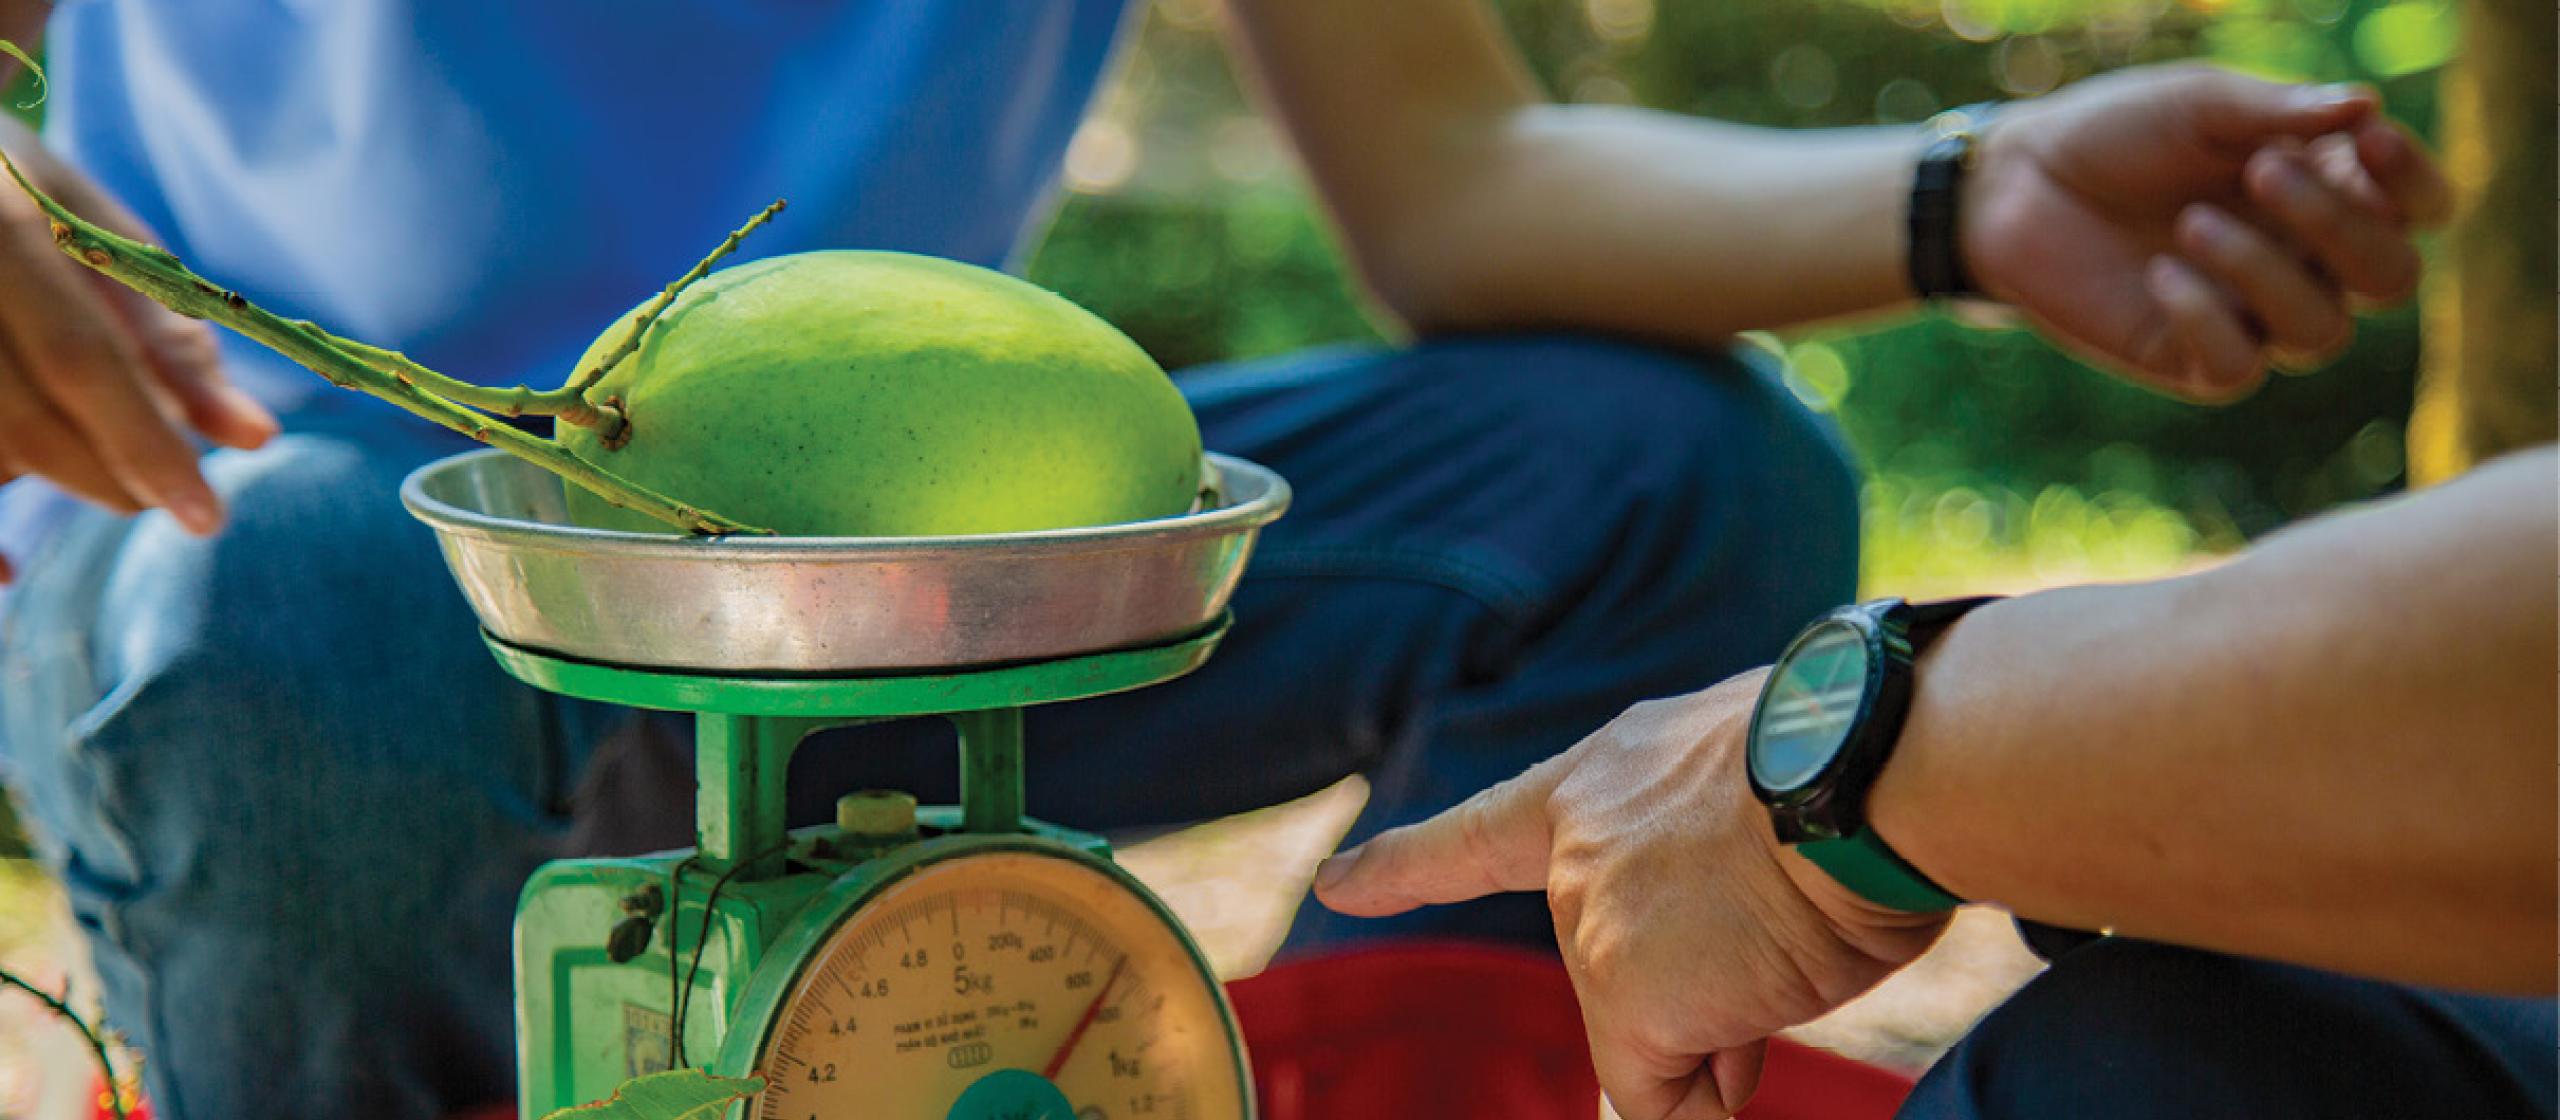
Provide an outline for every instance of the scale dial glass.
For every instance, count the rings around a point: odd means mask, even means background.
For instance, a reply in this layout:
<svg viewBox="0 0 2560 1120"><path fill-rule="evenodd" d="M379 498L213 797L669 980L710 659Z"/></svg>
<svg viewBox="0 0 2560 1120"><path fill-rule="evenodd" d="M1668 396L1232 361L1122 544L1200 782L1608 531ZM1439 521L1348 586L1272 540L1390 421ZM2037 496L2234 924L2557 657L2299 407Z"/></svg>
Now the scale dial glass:
<svg viewBox="0 0 2560 1120"><path fill-rule="evenodd" d="M1028 852L994 852L931 863L872 897L821 943L781 1004L757 1067L768 1082L753 1114L763 1120L886 1117L963 1120L1056 1112L1043 1077L1073 1110L1050 1120L1239 1120L1248 1114L1237 1049L1219 990L1178 934L1146 899L1098 869L1066 858Z"/></svg>

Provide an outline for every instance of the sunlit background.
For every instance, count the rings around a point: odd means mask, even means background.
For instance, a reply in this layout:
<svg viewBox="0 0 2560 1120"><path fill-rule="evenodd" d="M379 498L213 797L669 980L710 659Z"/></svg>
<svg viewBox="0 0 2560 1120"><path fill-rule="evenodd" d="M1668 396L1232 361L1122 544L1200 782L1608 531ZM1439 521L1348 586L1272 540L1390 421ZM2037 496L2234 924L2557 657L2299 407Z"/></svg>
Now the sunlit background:
<svg viewBox="0 0 2560 1120"><path fill-rule="evenodd" d="M2400 487L2420 356L2418 312L2405 308L2365 317L2352 351L2310 376L2280 378L2249 402L2222 410L2185 406L2113 383L2021 332L1977 329L1934 318L1751 338L1784 357L1790 386L1811 407L1835 417L1865 464L1865 590L1918 596L2158 574L2195 564L2297 517ZM2459 43L2456 10L2437 0L1498 0L1499 7L1553 95L1573 101L1628 103L1786 128L1911 123L1949 106L2034 96L2109 67L2197 56L2272 77L2373 82L2391 113L2433 139L2440 107L2438 76ZM1154 0L1136 44L1068 154L1066 203L1027 271L1126 329L1170 368L1382 336L1362 309L1282 137L1251 109L1221 50L1216 0ZM1356 786L1127 853L1129 862L1175 902L1221 964L1241 972L1259 963L1298 896L1284 868L1307 868L1359 804ZM1920 966L1802 1036L1859 1056L1916 1068L2032 969L1994 915L1972 915ZM87 1080L43 1073L85 1069L75 1043L21 1003L0 1002L0 1120L87 1115ZM79 972L60 902L24 858L0 858L0 960L48 979ZM2541 0L2473 0L2539 32L2520 64L2540 84L2514 93L2550 105L2551 6ZM2549 245L2520 261L2521 307L2551 313ZM2548 116L2517 131L2539 145L2539 230L2550 241ZM2547 333L2509 332L2536 363L2550 358ZM22 853L0 801L0 856ZM2544 423L2550 415L2546 378L2526 378Z"/></svg>
<svg viewBox="0 0 2560 1120"><path fill-rule="evenodd" d="M1985 331L1935 319L1755 339L1785 354L1791 386L1808 405L1835 416L1867 467L1865 565L1868 591L1916 594L2160 573L2234 546L2287 520L2396 487L2418 356L2417 313L2405 308L2366 318L2351 352L2311 376L2282 378L2253 401L2228 410L2185 406L2110 382L2021 331ZM2436 72L2457 46L2454 9L2430 0L1507 0L1497 4L1553 95L1574 101L1628 103L1780 127L1914 123L1945 107L2038 95L2099 70L2197 56L2273 77L2373 82L2398 118L2429 134L2436 115ZM1169 366L1284 352L1312 344L1380 337L1362 312L1283 137L1251 108L1221 50L1215 0L1157 0L1121 75L1075 140L1065 169L1072 194L1028 272L1125 328Z"/></svg>
<svg viewBox="0 0 2560 1120"><path fill-rule="evenodd" d="M1835 416L1871 474L1865 496L1867 591L1915 594L2154 574L2233 547L2288 520L2398 487L2418 357L2419 314L2406 307L2365 317L2352 350L2311 375L2281 378L2248 403L2218 410L2183 405L2114 383L2020 331L1983 330L1933 318L1752 339L1785 355L1790 383L1808 405ZM2098 70L2196 57L2275 78L2372 82L2390 113L2432 139L2438 111L2437 73L2459 47L2457 8L2440 0L1494 0L1549 90L1562 100L1636 104L1763 125L1807 127L1912 123L1951 106L2040 95ZM1250 105L1222 50L1218 0L1152 0L1134 48L1070 148L1066 202L1027 271L1123 327L1170 368L1381 336L1361 307L1282 135Z"/></svg>

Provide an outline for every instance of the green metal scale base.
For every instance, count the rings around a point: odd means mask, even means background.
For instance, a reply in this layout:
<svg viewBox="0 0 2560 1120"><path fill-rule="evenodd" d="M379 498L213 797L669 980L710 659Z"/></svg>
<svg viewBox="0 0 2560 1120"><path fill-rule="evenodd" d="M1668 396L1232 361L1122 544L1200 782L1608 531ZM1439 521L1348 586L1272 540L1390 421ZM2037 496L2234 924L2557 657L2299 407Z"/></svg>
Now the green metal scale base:
<svg viewBox="0 0 2560 1120"><path fill-rule="evenodd" d="M696 848L641 857L555 861L537 870L521 894L516 925L520 1112L527 1118L602 1099L636 1075L687 1063L725 1076L763 1076L769 1088L742 1111L757 1117L955 1118L1055 1114L1055 1120L1108 1120L1121 1116L1250 1117L1250 1081L1232 1014L1204 957L1163 904L1113 863L1103 839L1024 817L1023 707L1125 691L1179 677L1203 663L1226 631L1224 617L1204 632L1170 644L1028 664L928 674L842 678L709 676L609 666L559 658L486 639L502 666L523 681L567 696L697 715ZM962 804L918 809L903 795L872 791L846 796L834 824L786 831L784 782L791 754L808 734L831 727L924 715L945 717L958 732Z"/></svg>

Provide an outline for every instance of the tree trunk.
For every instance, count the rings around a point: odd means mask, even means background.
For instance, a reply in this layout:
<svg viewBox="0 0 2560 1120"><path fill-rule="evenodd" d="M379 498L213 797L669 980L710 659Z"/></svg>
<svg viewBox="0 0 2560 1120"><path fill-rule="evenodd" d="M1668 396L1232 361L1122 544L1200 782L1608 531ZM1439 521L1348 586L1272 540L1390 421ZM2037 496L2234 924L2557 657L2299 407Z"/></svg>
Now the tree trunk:
<svg viewBox="0 0 2560 1120"><path fill-rule="evenodd" d="M2560 304L2560 279L2555 278L2555 124L2555 8L2550 0L2472 0L2465 6L2462 53L2443 76L2443 153L2457 190L2458 208L2424 299L2425 366L2409 433L2411 481L2418 484L2440 481L2503 451L2555 439L2556 304Z"/></svg>

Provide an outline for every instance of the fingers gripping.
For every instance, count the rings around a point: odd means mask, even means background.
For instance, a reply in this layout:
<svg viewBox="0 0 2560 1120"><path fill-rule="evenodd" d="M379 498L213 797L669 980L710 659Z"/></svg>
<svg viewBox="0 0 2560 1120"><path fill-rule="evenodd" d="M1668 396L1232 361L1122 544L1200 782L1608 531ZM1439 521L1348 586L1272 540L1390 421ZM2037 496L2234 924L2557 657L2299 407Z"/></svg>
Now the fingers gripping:
<svg viewBox="0 0 2560 1120"><path fill-rule="evenodd" d="M145 504L125 487L86 442L78 438L74 427L23 374L5 344L0 344L0 481L28 474L42 474L70 493L121 514L137 513Z"/></svg>
<svg viewBox="0 0 2560 1120"><path fill-rule="evenodd" d="M2180 253L2239 296L2266 332L2266 341L2284 351L2315 359L2331 356L2345 344L2353 328L2342 296L2322 275L2268 236L2212 204L2196 203L2181 214L2176 233Z"/></svg>
<svg viewBox="0 0 2560 1120"><path fill-rule="evenodd" d="M1599 1012L1586 997L1584 1008L1596 1074L1614 1116L1627 1120L1728 1120L1750 1101L1760 1079L1767 1043L1763 1040L1701 1056L1676 1055L1649 1051L1637 1044L1619 1042L1610 1026L1592 1020Z"/></svg>
<svg viewBox="0 0 2560 1120"><path fill-rule="evenodd" d="M275 418L251 398L230 385L221 374L219 353L211 327L204 322L184 317L138 292L101 275L89 275L90 285L133 335L160 387L173 397L189 426L221 445L239 448L259 447L279 429ZM124 205L84 177L71 174L54 183L58 200L95 223L136 240L155 241L150 229Z"/></svg>
<svg viewBox="0 0 2560 1120"><path fill-rule="evenodd" d="M2273 82L2214 69L2183 87L2188 113L2202 137L2217 148L2247 151L2278 137L2310 138L2356 125L2373 114L2379 102L2373 89L2352 85L2305 86Z"/></svg>
<svg viewBox="0 0 2560 1120"><path fill-rule="evenodd" d="M2230 400L2254 388L2264 374L2263 353L2238 316L2233 299L2186 262L2168 254L2154 257L2144 273L2148 292L2164 313L2183 359L2174 387L2192 400L2211 401Z"/></svg>
<svg viewBox="0 0 2560 1120"><path fill-rule="evenodd" d="M209 330L63 258L54 241L51 222L22 191L0 191L0 289L0 399L0 414L16 421L0 438L0 473L41 474L74 493L121 512L163 506L192 533L210 533L222 518L222 503L202 476L188 428L235 448L257 445L276 430L273 417L221 381ZM107 226L136 236L145 232L131 214L91 183L32 148L17 154L61 201Z"/></svg>
<svg viewBox="0 0 2560 1120"><path fill-rule="evenodd" d="M99 276L92 278L140 343L157 386L168 394L189 426L221 446L254 450L279 432L279 422L258 402L228 382L221 372L219 352L212 329L203 322L179 316L138 293Z"/></svg>
<svg viewBox="0 0 2560 1120"><path fill-rule="evenodd" d="M2399 203L2365 164L2358 151L2356 133L2340 132L2321 136L2302 146L2304 158L2320 181L2343 195L2364 211L2393 222L2402 222L2407 219ZM2364 128L2378 127L2370 122Z"/></svg>
<svg viewBox="0 0 2560 1120"><path fill-rule="evenodd" d="M2454 192L2440 165L2406 127L2386 118L2377 118L2360 125L2353 134L2353 145L2359 164L2397 207L2400 217L2421 228L2430 228L2450 219L2454 206Z"/></svg>
<svg viewBox="0 0 2560 1120"><path fill-rule="evenodd" d="M2416 283L2421 262L2398 221L2355 203L2348 192L2323 181L2300 151L2289 146L2270 146L2250 158L2243 176L2249 197L2333 276L2344 290L2371 299L2389 301L2406 296Z"/></svg>

